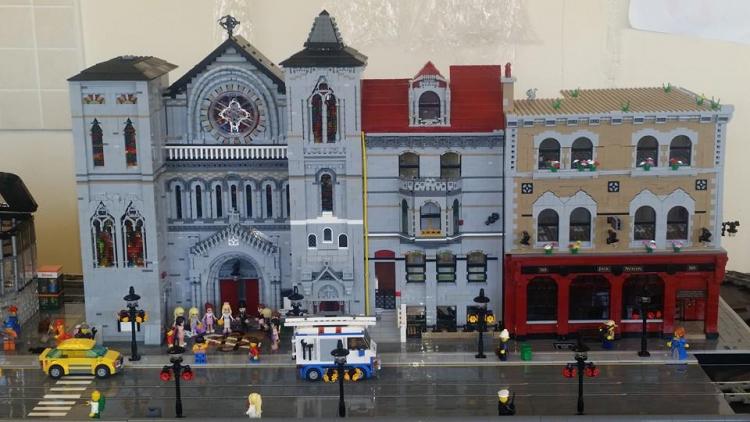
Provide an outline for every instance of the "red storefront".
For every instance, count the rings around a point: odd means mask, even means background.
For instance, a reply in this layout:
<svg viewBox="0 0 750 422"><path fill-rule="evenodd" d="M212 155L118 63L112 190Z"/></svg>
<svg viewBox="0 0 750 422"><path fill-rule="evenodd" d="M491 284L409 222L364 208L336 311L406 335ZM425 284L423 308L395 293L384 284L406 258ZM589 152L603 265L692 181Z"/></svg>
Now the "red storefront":
<svg viewBox="0 0 750 422"><path fill-rule="evenodd" d="M707 252L674 253L578 255L564 254L547 255L539 254L506 255L504 276L504 325L519 338L537 334L553 334L567 336L581 329L597 328L603 321L611 319L617 322L619 333L638 333L642 328L638 297L647 296L652 299L647 313L649 331L670 335L676 326L686 325L695 330L700 324L708 338L715 338L718 334L717 327L720 284L724 277L727 256L725 251Z"/></svg>

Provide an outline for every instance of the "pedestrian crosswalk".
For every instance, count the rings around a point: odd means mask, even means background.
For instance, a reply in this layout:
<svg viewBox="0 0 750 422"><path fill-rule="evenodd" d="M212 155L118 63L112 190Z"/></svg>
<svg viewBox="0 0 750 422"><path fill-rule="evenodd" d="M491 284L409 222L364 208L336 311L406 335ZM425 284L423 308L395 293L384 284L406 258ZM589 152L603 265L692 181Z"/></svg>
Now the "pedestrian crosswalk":
<svg viewBox="0 0 750 422"><path fill-rule="evenodd" d="M43 396L43 397L28 414L29 417L42 417L57 418L66 416L81 397L90 384L94 381L94 376L80 375L64 377L56 382L55 386L50 388L48 393Z"/></svg>

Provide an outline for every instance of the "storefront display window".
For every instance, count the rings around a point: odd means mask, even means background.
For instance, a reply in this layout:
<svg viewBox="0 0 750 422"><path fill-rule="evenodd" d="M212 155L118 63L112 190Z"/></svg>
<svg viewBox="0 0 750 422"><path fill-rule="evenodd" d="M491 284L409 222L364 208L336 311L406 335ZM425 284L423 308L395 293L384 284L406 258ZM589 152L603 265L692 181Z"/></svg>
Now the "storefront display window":
<svg viewBox="0 0 750 422"><path fill-rule="evenodd" d="M644 296L650 297L650 303L648 307L647 314L648 319L661 319L664 307L664 282L657 274L641 274L628 277L623 284L623 308L622 319L641 319L639 297Z"/></svg>
<svg viewBox="0 0 750 422"><path fill-rule="evenodd" d="M557 320L557 284L553 279L545 277L538 277L531 280L527 286L527 321L553 321Z"/></svg>
<svg viewBox="0 0 750 422"><path fill-rule="evenodd" d="M600 320L609 318L610 288L608 280L602 276L584 275L575 278L571 283L569 297L569 320Z"/></svg>

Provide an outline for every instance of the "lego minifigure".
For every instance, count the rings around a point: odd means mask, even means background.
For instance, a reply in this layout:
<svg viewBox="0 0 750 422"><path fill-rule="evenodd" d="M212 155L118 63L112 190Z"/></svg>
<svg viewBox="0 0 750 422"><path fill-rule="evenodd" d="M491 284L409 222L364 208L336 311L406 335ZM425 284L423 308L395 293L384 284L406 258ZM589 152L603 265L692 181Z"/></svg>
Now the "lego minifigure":
<svg viewBox="0 0 750 422"><path fill-rule="evenodd" d="M264 331L268 331L270 328L269 323L270 325L270 318L272 317L273 311L262 303L258 305L258 315L259 315L257 320L260 330Z"/></svg>
<svg viewBox="0 0 750 422"><path fill-rule="evenodd" d="M210 334L214 334L214 326L217 321L217 319L213 311L213 305L210 303L205 303L205 313L202 321L206 331Z"/></svg>
<svg viewBox="0 0 750 422"><path fill-rule="evenodd" d="M193 330L193 335L198 336L203 336L207 333L204 327L202 322L198 321L200 322L197 322Z"/></svg>
<svg viewBox="0 0 750 422"><path fill-rule="evenodd" d="M272 320L271 329L271 351L275 353L279 350L280 337L279 332L279 325L278 320Z"/></svg>
<svg viewBox="0 0 750 422"><path fill-rule="evenodd" d="M507 361L509 356L509 347L508 342L510 337L508 329L503 329L500 333L499 337L500 339L500 343L498 346L496 353L501 361Z"/></svg>
<svg viewBox="0 0 750 422"><path fill-rule="evenodd" d="M218 322L223 328L223 334L227 337L231 332L231 325L235 318L232 315L232 310L230 305L228 302L224 302L222 306L222 315Z"/></svg>
<svg viewBox="0 0 750 422"><path fill-rule="evenodd" d="M91 400L87 402L90 406L89 418L94 418L98 419L100 418L105 406L105 398L98 390L94 390L91 395Z"/></svg>
<svg viewBox="0 0 750 422"><path fill-rule="evenodd" d="M191 333L195 334L196 328L198 323L200 323L200 315L199 311L197 307L192 307L189 309L188 316L188 320L190 328Z"/></svg>
<svg viewBox="0 0 750 422"><path fill-rule="evenodd" d="M198 335L195 340L195 344L193 345L192 350L194 354L194 364L203 364L207 363L207 349L208 347L204 338L202 335Z"/></svg>
<svg viewBox="0 0 750 422"><path fill-rule="evenodd" d="M239 301L239 306L237 319L239 320L240 326L240 330L243 334L249 331L250 318L247 312L246 303L243 299Z"/></svg>
<svg viewBox="0 0 750 422"><path fill-rule="evenodd" d="M10 320L6 320L3 329L0 333L3 337L3 351L16 351L16 339L18 335L13 328L13 324Z"/></svg>
<svg viewBox="0 0 750 422"><path fill-rule="evenodd" d="M607 350L611 350L614 345L615 335L615 331L617 327L616 323L612 320L609 320L599 328L602 338L602 348Z"/></svg>
<svg viewBox="0 0 750 422"><path fill-rule="evenodd" d="M65 332L65 327L63 319L56 319L52 327L52 335L58 345L63 341L72 337L69 334Z"/></svg>
<svg viewBox="0 0 750 422"><path fill-rule="evenodd" d="M687 348L689 348L689 344L687 343L685 338L686 332L683 327L677 327L674 332L673 339L666 344L670 349L670 356L674 359L676 353L679 360L687 360Z"/></svg>
<svg viewBox="0 0 750 422"><path fill-rule="evenodd" d="M259 362L260 352L260 343L251 342L249 346L249 351L248 355L250 363L257 363Z"/></svg>
<svg viewBox="0 0 750 422"><path fill-rule="evenodd" d="M514 402L515 398L515 392L511 398L510 393L508 389L503 389L498 391L498 416L510 416L515 415L516 411Z"/></svg>
<svg viewBox="0 0 750 422"><path fill-rule="evenodd" d="M185 318L182 316L177 316L175 323L175 334L177 338L179 346L183 348L186 344L185 339L186 330L185 332Z"/></svg>
<svg viewBox="0 0 750 422"><path fill-rule="evenodd" d="M16 332L17 336L21 336L21 326L18 320L17 312L18 310L15 305L10 305L8 309L8 321L15 332Z"/></svg>
<svg viewBox="0 0 750 422"><path fill-rule="evenodd" d="M182 317L183 325L185 324L185 311L183 307L179 306L177 306L174 310L174 320L173 325L176 325L178 317Z"/></svg>
<svg viewBox="0 0 750 422"><path fill-rule="evenodd" d="M168 347L170 347L174 346L175 330L174 326L166 331L166 342Z"/></svg>
<svg viewBox="0 0 750 422"><path fill-rule="evenodd" d="M248 408L246 414L250 418L261 418L262 412L262 397L257 393L251 393L248 397Z"/></svg>
<svg viewBox="0 0 750 422"><path fill-rule="evenodd" d="M95 339L96 333L97 332L96 328L90 326L85 321L77 325L76 325L73 331L73 337L78 338Z"/></svg>

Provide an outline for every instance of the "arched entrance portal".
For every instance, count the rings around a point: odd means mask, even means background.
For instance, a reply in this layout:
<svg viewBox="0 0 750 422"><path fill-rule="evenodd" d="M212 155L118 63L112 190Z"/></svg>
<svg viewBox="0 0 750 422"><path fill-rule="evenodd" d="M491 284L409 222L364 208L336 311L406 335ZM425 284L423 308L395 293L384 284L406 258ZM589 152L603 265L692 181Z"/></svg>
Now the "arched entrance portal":
<svg viewBox="0 0 750 422"><path fill-rule="evenodd" d="M260 302L260 296L259 275L255 266L249 261L241 257L234 257L226 260L219 269L218 274L219 296L221 303L228 302L232 307L233 311L238 310L240 300L246 301L247 309L249 314L254 314Z"/></svg>

